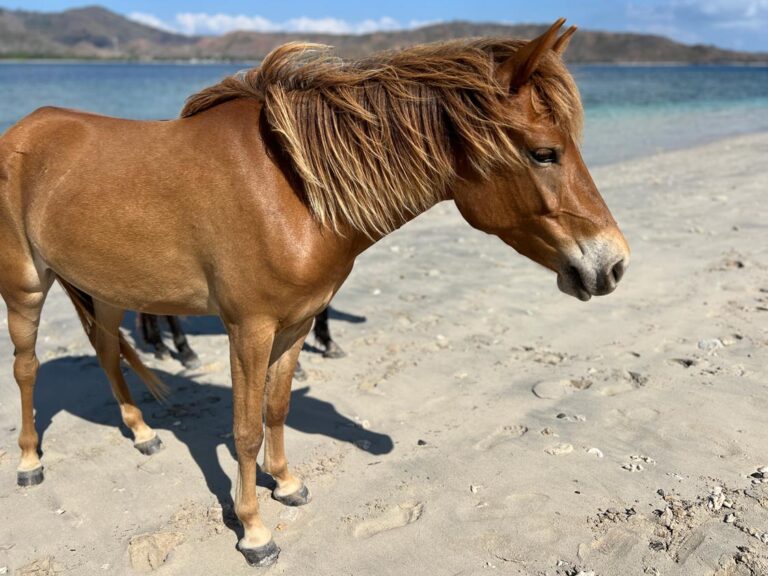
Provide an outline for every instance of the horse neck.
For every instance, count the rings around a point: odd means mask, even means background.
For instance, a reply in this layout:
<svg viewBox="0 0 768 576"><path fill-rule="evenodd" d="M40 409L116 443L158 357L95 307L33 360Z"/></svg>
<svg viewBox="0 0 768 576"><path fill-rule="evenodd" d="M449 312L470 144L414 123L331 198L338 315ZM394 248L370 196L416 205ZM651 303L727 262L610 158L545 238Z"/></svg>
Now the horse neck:
<svg viewBox="0 0 768 576"><path fill-rule="evenodd" d="M354 229L348 226L340 231L340 235L348 241L352 251L356 257L381 240L399 229L436 205L444 201L453 199L452 195L436 200L432 205L417 213L406 215L400 218L392 230L384 234L374 234L370 235Z"/></svg>

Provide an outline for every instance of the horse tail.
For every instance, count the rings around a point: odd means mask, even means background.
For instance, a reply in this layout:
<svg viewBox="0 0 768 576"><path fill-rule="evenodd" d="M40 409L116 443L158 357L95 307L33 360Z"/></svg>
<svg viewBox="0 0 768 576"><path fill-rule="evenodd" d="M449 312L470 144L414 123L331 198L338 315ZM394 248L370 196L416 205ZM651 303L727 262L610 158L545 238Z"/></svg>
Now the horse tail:
<svg viewBox="0 0 768 576"><path fill-rule="evenodd" d="M109 334L97 320L92 296L80 290L57 275L57 279L74 305L84 330L92 345L96 351L96 327L102 327L102 332ZM110 335L118 338L120 352L122 356L141 379L155 398L162 402L168 396L169 392L167 387L141 360L135 350L125 338L122 332L119 328L116 335Z"/></svg>

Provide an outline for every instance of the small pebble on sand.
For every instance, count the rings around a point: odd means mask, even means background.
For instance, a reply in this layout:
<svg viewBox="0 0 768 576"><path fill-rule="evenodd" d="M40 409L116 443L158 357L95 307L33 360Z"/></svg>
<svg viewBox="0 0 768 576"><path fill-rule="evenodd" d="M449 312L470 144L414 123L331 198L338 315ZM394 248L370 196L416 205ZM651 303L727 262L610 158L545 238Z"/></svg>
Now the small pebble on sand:
<svg viewBox="0 0 768 576"><path fill-rule="evenodd" d="M711 353L720 348L723 348L724 344L719 338L713 338L711 339L703 339L698 342L698 348Z"/></svg>
<svg viewBox="0 0 768 576"><path fill-rule="evenodd" d="M604 458L604 454L600 449L593 447L591 448L590 448L586 451L588 454L596 456L598 458Z"/></svg>
<svg viewBox="0 0 768 576"><path fill-rule="evenodd" d="M652 458L644 455L631 455L630 460L634 461L638 461L646 463L655 465L656 461Z"/></svg>

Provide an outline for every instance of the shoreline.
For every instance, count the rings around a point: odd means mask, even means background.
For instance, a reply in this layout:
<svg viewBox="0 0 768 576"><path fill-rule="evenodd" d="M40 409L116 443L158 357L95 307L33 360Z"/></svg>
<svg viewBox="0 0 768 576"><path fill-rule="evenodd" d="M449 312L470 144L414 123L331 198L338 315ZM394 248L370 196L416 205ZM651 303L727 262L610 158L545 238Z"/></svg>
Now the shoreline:
<svg viewBox="0 0 768 576"><path fill-rule="evenodd" d="M746 139L763 136L768 138L768 130L761 128L752 131L727 134L703 138L700 140L679 146L671 147L667 149L660 150L616 160L610 160L605 162L597 161L588 162L587 166L591 171L596 170L602 170L607 168L620 166L624 164L630 164L646 160L649 161L677 153L690 151L715 145L726 144L732 140Z"/></svg>

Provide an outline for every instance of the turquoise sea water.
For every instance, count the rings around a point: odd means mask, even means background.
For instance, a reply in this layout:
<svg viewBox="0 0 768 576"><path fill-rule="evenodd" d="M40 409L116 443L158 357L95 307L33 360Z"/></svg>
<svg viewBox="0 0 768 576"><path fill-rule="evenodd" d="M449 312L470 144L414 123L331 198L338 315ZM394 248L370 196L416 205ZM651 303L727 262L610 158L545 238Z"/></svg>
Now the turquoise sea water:
<svg viewBox="0 0 768 576"><path fill-rule="evenodd" d="M585 110L584 156L589 164L603 164L712 141L734 135L768 130L768 67L674 67L658 67L582 66L571 68L582 94Z"/></svg>
<svg viewBox="0 0 768 576"><path fill-rule="evenodd" d="M583 145L585 158L590 165L609 163L661 151L688 146L736 134L768 130L768 67L655 67L573 66L572 70L581 91L586 113L586 125ZM246 66L241 64L46 63L1 63L0 68L0 130L5 130L16 121L39 106L53 105L77 108L110 115L143 119L171 118L177 115L188 95Z"/></svg>

